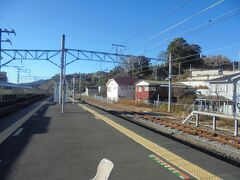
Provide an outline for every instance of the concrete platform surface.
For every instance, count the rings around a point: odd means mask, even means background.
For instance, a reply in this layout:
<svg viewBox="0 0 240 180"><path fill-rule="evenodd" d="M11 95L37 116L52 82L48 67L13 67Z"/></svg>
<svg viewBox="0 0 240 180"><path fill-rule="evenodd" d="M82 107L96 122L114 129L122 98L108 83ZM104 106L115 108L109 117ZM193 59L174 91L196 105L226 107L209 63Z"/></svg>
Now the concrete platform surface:
<svg viewBox="0 0 240 180"><path fill-rule="evenodd" d="M186 172L175 164L157 155L154 150L149 149L151 143L170 152L203 169L203 171L215 175L211 177L227 179L240 179L240 168L227 163L165 137L138 126L98 109L85 104L83 106L68 104L66 106L66 113L61 113L58 105L50 103L43 107L20 127L0 145L0 179L52 179L80 179L78 180L91 179L95 175L98 164L103 158L108 158L114 163L114 167L109 179L115 179L119 180L128 179L144 180L165 179L195 179L194 174ZM149 142L148 148L143 146L143 142ZM95 114L88 111L86 108L93 110ZM108 123L115 123L116 128ZM137 142L140 136L141 142ZM104 118L111 121L104 121ZM154 145L150 147L156 148Z"/></svg>

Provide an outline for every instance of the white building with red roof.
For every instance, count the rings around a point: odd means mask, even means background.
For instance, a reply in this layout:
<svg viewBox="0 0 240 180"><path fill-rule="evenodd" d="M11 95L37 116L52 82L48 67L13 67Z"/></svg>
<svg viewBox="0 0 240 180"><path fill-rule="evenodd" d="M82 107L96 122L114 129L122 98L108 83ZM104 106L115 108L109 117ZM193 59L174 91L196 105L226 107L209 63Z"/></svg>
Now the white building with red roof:
<svg viewBox="0 0 240 180"><path fill-rule="evenodd" d="M137 80L130 77L116 77L118 78L109 79L107 83L106 82L107 90L107 98L112 101L117 101L122 98L125 98L134 99L135 95L135 85L134 85Z"/></svg>

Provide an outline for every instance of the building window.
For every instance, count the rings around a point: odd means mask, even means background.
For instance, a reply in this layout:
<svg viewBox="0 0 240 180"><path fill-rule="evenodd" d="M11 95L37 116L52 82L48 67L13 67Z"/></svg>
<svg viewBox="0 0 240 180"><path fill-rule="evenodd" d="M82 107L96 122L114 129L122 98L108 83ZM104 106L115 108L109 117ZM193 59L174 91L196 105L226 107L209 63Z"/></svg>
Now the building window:
<svg viewBox="0 0 240 180"><path fill-rule="evenodd" d="M150 87L149 90L152 91L156 91L156 87Z"/></svg>
<svg viewBox="0 0 240 180"><path fill-rule="evenodd" d="M149 87L147 86L145 86L144 89L144 91L149 91Z"/></svg>
<svg viewBox="0 0 240 180"><path fill-rule="evenodd" d="M108 87L107 90L109 92L111 92L111 87Z"/></svg>
<svg viewBox="0 0 240 180"><path fill-rule="evenodd" d="M215 92L228 92L228 85L227 84L223 84L221 85L216 85L215 88Z"/></svg>
<svg viewBox="0 0 240 180"><path fill-rule="evenodd" d="M142 87L139 87L138 90L140 92L142 92Z"/></svg>

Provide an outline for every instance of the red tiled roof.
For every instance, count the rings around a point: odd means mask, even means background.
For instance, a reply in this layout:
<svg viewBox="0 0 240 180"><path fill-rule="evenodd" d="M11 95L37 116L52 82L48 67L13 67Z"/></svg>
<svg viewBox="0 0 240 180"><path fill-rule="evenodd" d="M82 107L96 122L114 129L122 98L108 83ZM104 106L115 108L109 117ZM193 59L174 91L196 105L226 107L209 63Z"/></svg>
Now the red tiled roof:
<svg viewBox="0 0 240 180"><path fill-rule="evenodd" d="M138 79L134 79L130 77L118 77L113 79L120 85L134 85L134 84L137 80Z"/></svg>

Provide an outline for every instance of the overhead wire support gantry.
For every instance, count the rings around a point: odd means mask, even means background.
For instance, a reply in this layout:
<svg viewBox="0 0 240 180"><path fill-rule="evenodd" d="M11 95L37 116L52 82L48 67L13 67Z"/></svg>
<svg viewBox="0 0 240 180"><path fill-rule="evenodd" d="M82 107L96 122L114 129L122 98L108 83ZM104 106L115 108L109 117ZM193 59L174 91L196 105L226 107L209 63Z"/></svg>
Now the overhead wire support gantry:
<svg viewBox="0 0 240 180"><path fill-rule="evenodd" d="M127 58L136 57L135 55L129 55L118 53L102 52L98 51L94 51L75 49L71 49L65 48L65 35L63 35L62 40L61 49L55 50L50 50L28 49L0 49L0 51L6 60L3 64L0 64L0 68L6 66L11 62L17 60L35 60L48 61L56 66L61 69L60 77L59 96L59 101L62 106L62 112L64 112L65 84L65 79L66 67L76 61L90 61L110 63L116 63L120 64L123 63L127 63ZM146 57L151 61L168 61L162 58L152 58ZM58 60L61 59L61 61Z"/></svg>

